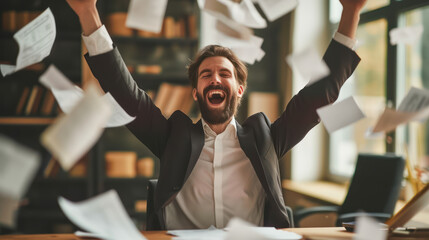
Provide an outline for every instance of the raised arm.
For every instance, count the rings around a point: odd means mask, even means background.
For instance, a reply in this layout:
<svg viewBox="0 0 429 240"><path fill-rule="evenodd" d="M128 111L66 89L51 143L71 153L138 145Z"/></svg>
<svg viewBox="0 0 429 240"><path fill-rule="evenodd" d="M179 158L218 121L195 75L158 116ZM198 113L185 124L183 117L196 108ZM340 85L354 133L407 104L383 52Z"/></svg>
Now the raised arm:
<svg viewBox="0 0 429 240"><path fill-rule="evenodd" d="M85 41L85 45L89 43L88 50L91 53L91 48L93 54L87 54L85 56L87 62L93 74L97 79L105 92L110 92L115 99L126 112L132 116L136 116L136 119L127 125L128 129L157 156L160 157L164 149L169 129L168 122L146 93L140 89L127 68L117 48L113 46L106 30L102 25L96 6L96 0L67 0L68 4L78 16L83 30L83 35L86 36L89 42ZM98 50L103 49L103 51Z"/></svg>
<svg viewBox="0 0 429 240"><path fill-rule="evenodd" d="M358 25L360 17L360 12L361 10L364 6L367 0L338 0L342 3L343 9L342 14L338 29L338 32L350 38L354 39Z"/></svg>
<svg viewBox="0 0 429 240"><path fill-rule="evenodd" d="M97 10L96 5L97 0L66 0L67 2L76 14L78 15L80 23L82 27L83 32L85 36L88 36L102 26L102 24Z"/></svg>
<svg viewBox="0 0 429 240"><path fill-rule="evenodd" d="M330 75L319 81L302 89L300 92L291 99L282 115L271 126L271 131L273 140L277 155L281 157L301 140L315 126L320 122L316 110L321 107L334 102L338 97L340 89L344 83L351 75L359 63L360 59L354 51L342 44L336 41L332 41L327 50L323 58L330 70ZM367 0L339 0L343 6L343 10L338 32L354 40L359 21L359 14Z"/></svg>

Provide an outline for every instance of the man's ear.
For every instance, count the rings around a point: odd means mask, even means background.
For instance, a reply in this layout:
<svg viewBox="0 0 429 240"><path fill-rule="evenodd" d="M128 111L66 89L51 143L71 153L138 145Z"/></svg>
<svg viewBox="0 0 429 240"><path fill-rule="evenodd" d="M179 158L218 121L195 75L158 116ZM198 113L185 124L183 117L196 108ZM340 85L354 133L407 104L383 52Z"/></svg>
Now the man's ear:
<svg viewBox="0 0 429 240"><path fill-rule="evenodd" d="M196 101L198 100L197 97L197 92L196 88L193 88L192 92L192 96L195 102Z"/></svg>
<svg viewBox="0 0 429 240"><path fill-rule="evenodd" d="M243 85L239 85L238 88L237 95L238 97L242 97L244 93L245 90Z"/></svg>

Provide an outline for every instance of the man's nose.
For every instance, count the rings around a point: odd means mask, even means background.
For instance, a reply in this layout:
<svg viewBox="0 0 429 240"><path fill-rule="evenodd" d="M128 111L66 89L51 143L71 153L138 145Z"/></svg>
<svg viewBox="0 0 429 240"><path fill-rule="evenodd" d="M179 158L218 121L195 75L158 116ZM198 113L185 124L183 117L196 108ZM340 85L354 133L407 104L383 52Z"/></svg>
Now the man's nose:
<svg viewBox="0 0 429 240"><path fill-rule="evenodd" d="M213 74L210 82L211 85L217 85L221 83L221 79L219 75L217 74Z"/></svg>

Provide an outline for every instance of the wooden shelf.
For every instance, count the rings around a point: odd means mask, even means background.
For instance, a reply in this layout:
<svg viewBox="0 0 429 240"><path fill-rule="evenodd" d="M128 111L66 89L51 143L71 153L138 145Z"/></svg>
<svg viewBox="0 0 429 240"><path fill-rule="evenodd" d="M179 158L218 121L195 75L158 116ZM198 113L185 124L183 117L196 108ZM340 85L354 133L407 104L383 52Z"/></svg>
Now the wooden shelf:
<svg viewBox="0 0 429 240"><path fill-rule="evenodd" d="M55 118L49 117L0 117L0 125L47 125L52 124L55 120Z"/></svg>
<svg viewBox="0 0 429 240"><path fill-rule="evenodd" d="M191 45L195 45L199 42L198 41L197 39L185 38L147 38L136 36L117 36L113 35L112 38L114 42L129 42L136 43L157 44L174 44Z"/></svg>

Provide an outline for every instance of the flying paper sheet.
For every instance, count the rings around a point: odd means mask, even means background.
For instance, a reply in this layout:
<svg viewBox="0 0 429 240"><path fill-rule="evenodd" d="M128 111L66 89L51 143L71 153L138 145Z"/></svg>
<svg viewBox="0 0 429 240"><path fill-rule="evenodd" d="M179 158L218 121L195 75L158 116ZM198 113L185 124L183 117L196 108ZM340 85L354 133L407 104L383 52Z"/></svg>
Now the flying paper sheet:
<svg viewBox="0 0 429 240"><path fill-rule="evenodd" d="M274 227L257 227L250 224L238 218L234 218L230 220L227 226L227 233L224 239L227 240L272 240L276 239L291 240L295 240L302 239L302 236L298 234L290 232L275 229Z"/></svg>
<svg viewBox="0 0 429 240"><path fill-rule="evenodd" d="M353 239L360 240L368 239L375 240L386 240L387 238L388 229L375 220L369 217L365 216L360 216L357 218L356 225L355 234Z"/></svg>
<svg viewBox="0 0 429 240"><path fill-rule="evenodd" d="M299 53L287 56L286 61L290 67L296 69L301 75L304 79L309 81L308 84L311 84L329 75L330 71L327 65L322 59L316 50L312 48L309 48Z"/></svg>
<svg viewBox="0 0 429 240"><path fill-rule="evenodd" d="M245 40L231 37L220 32L217 32L213 40L212 44L218 44L230 48L237 56L241 60L247 63L252 64L256 61L260 61L265 54L265 52L260 48L263 42L262 38L252 35L249 40Z"/></svg>
<svg viewBox="0 0 429 240"><path fill-rule="evenodd" d="M393 109L386 108L382 115L379 118L373 129L373 133L385 131L383 132L389 132L393 130L398 126L402 124L404 124L415 119L421 119L428 116L429 114L429 108L426 108L418 112L404 112L396 111Z"/></svg>
<svg viewBox="0 0 429 240"><path fill-rule="evenodd" d="M349 125L365 117L365 116L361 110L358 106L353 97L348 97L342 101L329 105L317 109L317 113L321 119L328 132L331 133L339 129Z"/></svg>
<svg viewBox="0 0 429 240"><path fill-rule="evenodd" d="M389 31L390 41L391 45L401 44L412 44L414 43L421 38L423 31L423 27L424 26L420 25L419 26L407 27L395 28Z"/></svg>
<svg viewBox="0 0 429 240"><path fill-rule="evenodd" d="M84 96L72 110L69 114L60 116L57 122L52 125L43 132L41 137L41 141L44 146L52 152L55 157L57 157L63 169L68 170L81 158L83 154L89 150L98 139L102 133L110 116L111 112L110 106L106 99L99 95L94 86L90 86Z"/></svg>
<svg viewBox="0 0 429 240"><path fill-rule="evenodd" d="M243 40L249 40L253 35L253 31L250 29L237 23L232 20L226 20L222 21L218 19L216 22L216 29L220 32L231 37Z"/></svg>
<svg viewBox="0 0 429 240"><path fill-rule="evenodd" d="M258 12L253 4L250 0L242 0L240 4L229 0L205 0L203 10L207 12L225 23L231 22L227 20L232 20L237 23L243 25L247 27L256 28L265 28L267 25L265 20Z"/></svg>
<svg viewBox="0 0 429 240"><path fill-rule="evenodd" d="M74 203L62 197L59 197L58 202L62 210L67 217L69 219L75 224L81 228L94 234L97 236L105 236L104 239L120 240L124 239L131 240L141 240L146 239L138 230L128 215L116 191L115 190L111 190L92 198L78 203Z"/></svg>
<svg viewBox="0 0 429 240"><path fill-rule="evenodd" d="M162 26L167 5L167 0L132 0L130 1L126 23L127 28L128 27L157 33L161 32Z"/></svg>
<svg viewBox="0 0 429 240"><path fill-rule="evenodd" d="M8 65L0 65L3 76L5 76L24 68L35 63L39 62L49 55L55 40L56 32L55 20L50 8L49 8L40 15L17 32L14 34L14 38L17 42L19 46L19 50L16 62L16 66Z"/></svg>
<svg viewBox="0 0 429 240"><path fill-rule="evenodd" d="M15 225L15 212L18 207L19 200L24 195L33 179L40 164L40 155L36 152L18 144L4 136L0 134L0 214L0 223L12 227Z"/></svg>
<svg viewBox="0 0 429 240"><path fill-rule="evenodd" d="M74 84L65 76L52 64L42 76L41 74L39 81L46 87L51 90L62 111L67 114L71 112L76 105L83 97L83 90ZM108 93L103 96L111 106L112 113L105 127L116 127L125 125L129 123L135 119L135 117L132 117L126 113L124 109L119 105L110 93Z"/></svg>
<svg viewBox="0 0 429 240"><path fill-rule="evenodd" d="M279 18L295 9L296 8L298 4L298 0L257 0L261 8L267 17L270 21L274 21Z"/></svg>
<svg viewBox="0 0 429 240"><path fill-rule="evenodd" d="M426 108L429 107L429 91L428 91L424 89L420 89L413 87L412 87L402 101L399 106L397 110L403 112L417 112L421 111ZM426 120L429 116L422 114L419 115L420 118L412 119L421 121Z"/></svg>

